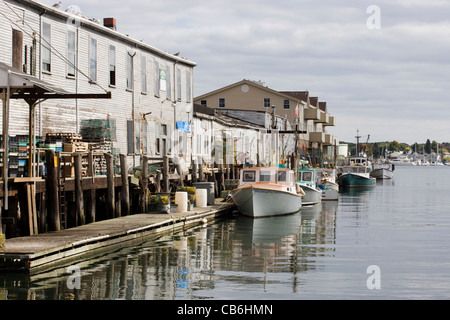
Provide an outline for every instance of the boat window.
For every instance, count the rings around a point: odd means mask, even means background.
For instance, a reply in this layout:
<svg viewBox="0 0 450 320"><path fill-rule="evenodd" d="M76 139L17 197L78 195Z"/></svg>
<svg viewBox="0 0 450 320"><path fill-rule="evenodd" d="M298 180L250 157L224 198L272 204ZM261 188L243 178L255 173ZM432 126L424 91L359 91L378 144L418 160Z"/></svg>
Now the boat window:
<svg viewBox="0 0 450 320"><path fill-rule="evenodd" d="M270 177L271 176L270 171L260 171L260 177L259 181L269 181L271 180Z"/></svg>
<svg viewBox="0 0 450 320"><path fill-rule="evenodd" d="M278 181L282 181L285 182L287 178L287 172L285 171L279 171L278 174L278 178L277 176Z"/></svg>
<svg viewBox="0 0 450 320"><path fill-rule="evenodd" d="M310 172L303 172L303 181L311 181L312 177L312 173Z"/></svg>
<svg viewBox="0 0 450 320"><path fill-rule="evenodd" d="M244 171L243 174L243 182L255 182L255 173L257 172L253 171Z"/></svg>

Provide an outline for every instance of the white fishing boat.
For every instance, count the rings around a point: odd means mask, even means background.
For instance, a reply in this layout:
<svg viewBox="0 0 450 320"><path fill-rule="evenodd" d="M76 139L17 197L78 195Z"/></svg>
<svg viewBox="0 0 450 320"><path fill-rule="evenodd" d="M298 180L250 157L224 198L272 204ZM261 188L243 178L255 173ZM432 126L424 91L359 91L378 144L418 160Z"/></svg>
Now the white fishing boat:
<svg viewBox="0 0 450 320"><path fill-rule="evenodd" d="M394 175L395 165L391 163L373 163L372 166L371 176L377 179L392 179Z"/></svg>
<svg viewBox="0 0 450 320"><path fill-rule="evenodd" d="M230 192L231 197L239 212L244 215L256 218L291 214L300 211L302 204L303 190L296 185L294 171L287 168L269 167L257 167L253 168L247 168L240 171L240 182L238 187Z"/></svg>
<svg viewBox="0 0 450 320"><path fill-rule="evenodd" d="M336 169L322 168L324 169L317 169L319 175L318 179L318 186L322 191L322 201L333 200L338 200L339 194L339 186L336 182Z"/></svg>
<svg viewBox="0 0 450 320"><path fill-rule="evenodd" d="M302 205L312 205L321 202L322 198L322 191L317 185L317 174L318 172L314 169L299 169L299 178L296 183L302 188L305 193L305 195L302 201Z"/></svg>

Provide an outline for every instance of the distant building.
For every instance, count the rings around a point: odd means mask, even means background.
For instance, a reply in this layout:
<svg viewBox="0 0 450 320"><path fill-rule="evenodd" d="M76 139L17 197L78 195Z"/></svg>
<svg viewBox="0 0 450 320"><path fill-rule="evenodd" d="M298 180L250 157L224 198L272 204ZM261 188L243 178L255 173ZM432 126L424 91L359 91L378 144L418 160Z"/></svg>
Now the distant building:
<svg viewBox="0 0 450 320"><path fill-rule="evenodd" d="M297 128L300 133L298 136L298 146L301 154L306 155L307 151L314 162L318 161L329 156L334 157L339 141L337 138L327 132L327 126L335 126L335 118L328 113L326 102L319 102L318 97L310 97L308 91L277 91L269 88L259 81L244 80L240 81L194 98L194 103L198 104L222 111L229 110L252 111L254 116L242 116L250 122L257 117L261 117L261 113L270 114L274 113L276 116L284 118L288 120L293 130Z"/></svg>

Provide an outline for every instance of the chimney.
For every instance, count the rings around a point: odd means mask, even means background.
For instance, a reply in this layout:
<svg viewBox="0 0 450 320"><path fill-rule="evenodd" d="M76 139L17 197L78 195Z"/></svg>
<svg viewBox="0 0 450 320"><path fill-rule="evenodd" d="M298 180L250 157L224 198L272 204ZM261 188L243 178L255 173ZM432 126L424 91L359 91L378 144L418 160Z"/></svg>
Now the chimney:
<svg viewBox="0 0 450 320"><path fill-rule="evenodd" d="M114 18L104 18L103 21L104 26L109 28L113 30L116 30L116 19Z"/></svg>

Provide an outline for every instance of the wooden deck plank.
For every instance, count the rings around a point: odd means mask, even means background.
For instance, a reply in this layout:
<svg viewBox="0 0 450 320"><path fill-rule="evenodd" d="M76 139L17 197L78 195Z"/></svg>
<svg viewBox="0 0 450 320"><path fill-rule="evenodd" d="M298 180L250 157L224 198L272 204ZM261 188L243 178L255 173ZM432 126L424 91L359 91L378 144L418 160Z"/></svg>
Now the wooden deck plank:
<svg viewBox="0 0 450 320"><path fill-rule="evenodd" d="M223 203L218 198L214 205L202 208L196 208L190 211L165 214L161 213L143 213L105 220L59 231L44 233L30 236L5 239L5 250L0 252L0 269L9 270L14 268L14 260L22 262L17 264L17 268L29 272L32 268L45 266L49 268L54 264L60 264L66 259L77 257L90 252L132 240L138 237L147 236L151 234L157 234L171 228L179 228L203 218L213 219L235 208L231 203Z"/></svg>

